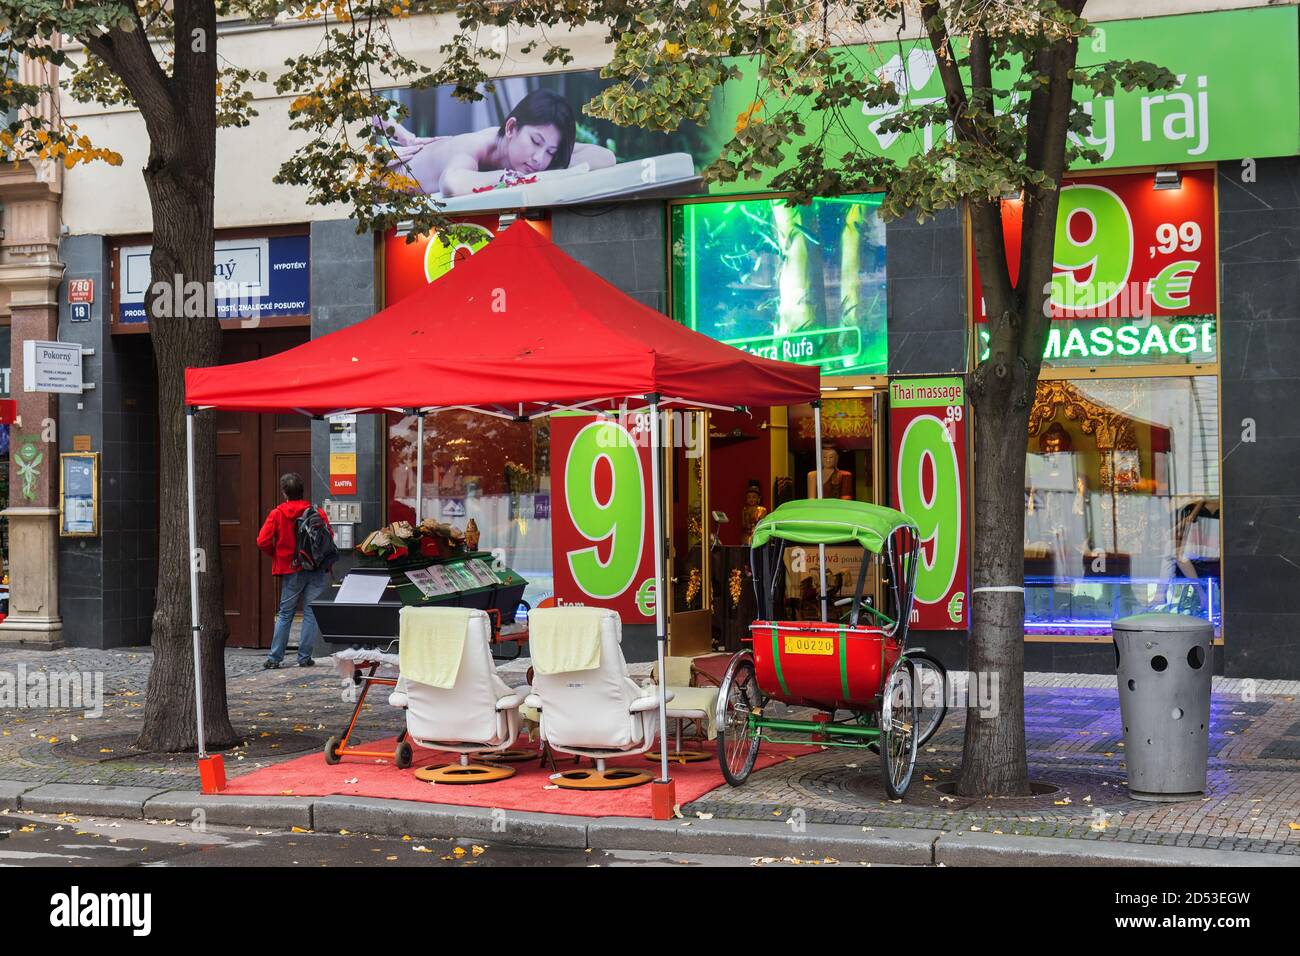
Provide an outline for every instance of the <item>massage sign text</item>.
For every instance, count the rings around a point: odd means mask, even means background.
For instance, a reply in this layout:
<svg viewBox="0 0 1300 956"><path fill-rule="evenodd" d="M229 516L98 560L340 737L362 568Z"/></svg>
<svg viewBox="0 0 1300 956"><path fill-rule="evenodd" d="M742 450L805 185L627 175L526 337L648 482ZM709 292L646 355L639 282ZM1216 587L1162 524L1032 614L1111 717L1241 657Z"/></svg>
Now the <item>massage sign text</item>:
<svg viewBox="0 0 1300 956"><path fill-rule="evenodd" d="M964 386L961 377L895 380L890 383L889 423L891 450L891 499L894 506L916 521L922 543L910 626L924 630L966 629L968 621L967 498L967 422Z"/></svg>
<svg viewBox="0 0 1300 956"><path fill-rule="evenodd" d="M1043 356L1047 364L1197 363L1213 361L1217 352L1217 291L1214 169L1182 170L1177 188L1154 189L1155 175L1151 172L1066 180L1061 192L1055 242L1050 304L1053 321ZM1003 202L1003 229L1012 282L1018 279L1022 203ZM972 261L975 309L981 359L988 354L988 319L976 264Z"/></svg>
<svg viewBox="0 0 1300 956"><path fill-rule="evenodd" d="M648 439L648 415L629 415L626 423L586 413L563 413L552 416L550 441L552 466L552 548L556 602L616 609L625 623L650 623L655 615L654 565L651 504L651 455Z"/></svg>

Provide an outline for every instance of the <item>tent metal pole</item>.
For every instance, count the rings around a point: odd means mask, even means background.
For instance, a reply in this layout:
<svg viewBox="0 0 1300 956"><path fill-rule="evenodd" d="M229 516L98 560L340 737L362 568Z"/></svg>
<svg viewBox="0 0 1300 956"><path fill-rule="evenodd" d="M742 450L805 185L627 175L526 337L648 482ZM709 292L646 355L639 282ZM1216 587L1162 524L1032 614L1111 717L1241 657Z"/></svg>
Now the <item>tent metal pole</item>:
<svg viewBox="0 0 1300 956"><path fill-rule="evenodd" d="M820 408L821 404L819 399L812 402L815 426L815 444L816 460L815 464L816 484L816 495L819 500L824 496L823 490L824 482L822 474L822 436ZM821 616L822 622L828 622L828 606L826 580L826 553L824 544L819 544L819 565Z"/></svg>
<svg viewBox="0 0 1300 956"><path fill-rule="evenodd" d="M652 513L655 571L655 592L659 709L660 726L661 782L669 781L668 760L666 704L666 642L665 609L666 601L664 567L661 462L662 447L658 395L648 396L651 418L651 490L653 501Z"/></svg>
<svg viewBox="0 0 1300 956"><path fill-rule="evenodd" d="M206 749L202 687L201 644L200 639L201 631L198 592L198 563L200 554L197 541L196 520L196 504L194 450L194 421L197 410L193 407L186 407L186 433L188 524L190 579L191 628L192 633L198 754L200 759L207 758Z"/></svg>
<svg viewBox="0 0 1300 956"><path fill-rule="evenodd" d="M422 509L424 433L424 416L422 410L416 409L417 423L417 450L415 512L415 523L417 527L423 520Z"/></svg>

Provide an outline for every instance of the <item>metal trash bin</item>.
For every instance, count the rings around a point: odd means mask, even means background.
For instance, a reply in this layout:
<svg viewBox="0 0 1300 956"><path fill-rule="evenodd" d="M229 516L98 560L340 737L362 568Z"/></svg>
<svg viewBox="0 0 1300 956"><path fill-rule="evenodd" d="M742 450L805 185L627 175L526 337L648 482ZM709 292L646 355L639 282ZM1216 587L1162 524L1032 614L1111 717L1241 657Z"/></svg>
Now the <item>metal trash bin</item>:
<svg viewBox="0 0 1300 956"><path fill-rule="evenodd" d="M1117 620L1112 624L1117 660L1117 672L1130 796L1140 800L1175 801L1197 798L1205 791L1207 773L1213 628L1207 620L1184 615L1149 612Z"/></svg>

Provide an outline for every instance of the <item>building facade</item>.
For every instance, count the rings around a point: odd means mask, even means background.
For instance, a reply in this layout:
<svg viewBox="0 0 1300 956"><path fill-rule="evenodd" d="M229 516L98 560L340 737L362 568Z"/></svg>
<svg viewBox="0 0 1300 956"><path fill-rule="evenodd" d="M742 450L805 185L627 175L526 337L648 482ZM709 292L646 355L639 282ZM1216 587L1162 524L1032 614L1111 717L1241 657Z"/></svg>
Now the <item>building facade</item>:
<svg viewBox="0 0 1300 956"><path fill-rule="evenodd" d="M1108 671L1113 663L1108 624L1114 617L1154 607L1209 618L1217 627L1216 672L1253 677L1300 677L1300 556L1293 554L1300 492L1288 464L1293 436L1287 409L1300 384L1292 339L1300 336L1300 257L1291 238L1300 222L1300 141L1294 5L1155 3L1148 20L1122 21L1122 4L1095 5L1113 57L1140 52L1184 77L1176 95L1097 101L1093 142L1104 162L1071 172L1057 241L1060 294L1026 445L1026 666L1035 670ZM261 290L253 315L228 313L225 361L256 358L360 321L447 271L518 215L621 290L703 333L752 351L822 366L822 421L835 461L815 461L811 406L739 414L709 413L678 423L701 453L674 452L669 466L670 632L675 654L735 646L752 606L744 582L744 531L761 509L810 493L820 465L831 493L903 507L923 524L929 577L913 633L952 667L963 664L968 630L971 462L962 442L911 446L931 420L955 437L969 425L962 383L980 357L985 319L963 210L923 223L880 220L878 196L838 197L792 211L768 191L709 195L674 158L708 151L704 140L635 141L594 126L580 142L655 162L661 189L610 187L596 198L499 192L461 206L462 220L481 229L482 242L444 251L423 237L360 235L343 210L308 206L302 193L270 179L302 135L287 128L287 99L265 90L253 126L219 134L217 261ZM44 240L16 242L15 206L6 193L5 285L10 291L11 365L26 437L37 418L57 420L57 440L31 499L9 505L11 611L0 638L107 647L148 642L159 509L181 506L180 491L157 486L157 401L139 268L147 279L148 211L137 170L144 148L139 115L64 102L65 115L126 156L122 167L73 169L63 181L3 189L45 201ZM363 416L351 429L289 416L221 415L219 513L232 645L268 647L277 592L253 539L284 471L310 472L312 492L356 540L387 522L415 516L415 418ZM529 603L565 597L553 574L572 529L550 510L552 486L568 461L549 424L488 426L469 414L427 417L422 517L468 521L530 581ZM23 340L79 342L91 391L55 398L20 391ZM99 452L97 535L60 536L58 453ZM603 52L593 36L564 74L525 59L501 88L508 103L542 87L583 100ZM455 106L436 96L394 91L419 136L497 125L508 105ZM289 51L312 43L313 27L231 27L221 38L232 61L273 70ZM433 57L439 24L410 24L410 55ZM909 69L916 92L932 82L918 41L915 56L879 69ZM629 657L651 654L649 627L628 619ZM70 282L92 279L92 302L70 302ZM1003 219L1014 230L1017 201L1008 196ZM11 450L10 488L23 481ZM57 242L59 197L67 233Z"/></svg>

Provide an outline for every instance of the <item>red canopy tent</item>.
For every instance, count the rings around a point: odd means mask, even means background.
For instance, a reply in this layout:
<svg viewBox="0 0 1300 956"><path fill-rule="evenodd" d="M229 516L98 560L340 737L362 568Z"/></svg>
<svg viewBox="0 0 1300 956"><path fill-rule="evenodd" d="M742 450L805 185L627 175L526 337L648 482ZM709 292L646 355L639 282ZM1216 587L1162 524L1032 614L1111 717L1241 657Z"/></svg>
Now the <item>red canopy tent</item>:
<svg viewBox="0 0 1300 956"><path fill-rule="evenodd" d="M221 409L322 415L337 412L471 407L516 416L657 393L662 404L763 407L812 401L819 396L818 369L756 357L698 334L631 298L573 260L524 222L518 222L438 281L357 325L317 338L292 350L247 363L186 370L187 404Z"/></svg>
<svg viewBox="0 0 1300 956"><path fill-rule="evenodd" d="M628 400L648 404L657 424L660 406L731 409L820 402L819 369L758 357L705 337L636 301L573 260L525 222L518 222L447 275L365 321L267 358L225 366L186 369L186 398L189 430L190 552L196 548L192 437L192 415L204 409L304 414L319 417L341 412L416 412L421 432L424 412L461 408L514 419L529 419L565 409L602 408ZM660 428L651 429L653 515L657 594L663 595ZM200 757L205 757L199 684L197 568L191 574ZM663 601L658 600L656 622L661 675L666 643ZM666 737L666 713L660 692L661 741ZM667 747L663 745L662 780L667 782Z"/></svg>

